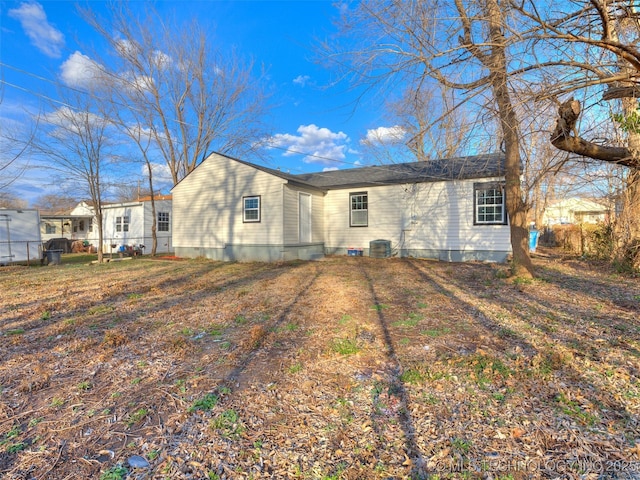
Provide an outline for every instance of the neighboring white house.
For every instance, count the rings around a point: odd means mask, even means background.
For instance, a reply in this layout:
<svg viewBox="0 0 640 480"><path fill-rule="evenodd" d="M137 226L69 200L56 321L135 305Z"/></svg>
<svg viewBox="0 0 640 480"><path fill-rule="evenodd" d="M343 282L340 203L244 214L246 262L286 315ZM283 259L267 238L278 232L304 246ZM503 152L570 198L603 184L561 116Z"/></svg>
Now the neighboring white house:
<svg viewBox="0 0 640 480"><path fill-rule="evenodd" d="M592 224L603 222L609 218L610 210L603 204L587 199L576 197L572 197L550 204L545 210L543 218L544 225L571 224L577 224L581 223Z"/></svg>
<svg viewBox="0 0 640 480"><path fill-rule="evenodd" d="M88 211L81 215L61 214L40 214L40 231L43 242L56 238L66 238L70 240L85 240L91 226L93 215L92 211Z"/></svg>
<svg viewBox="0 0 640 480"><path fill-rule="evenodd" d="M135 201L118 203L103 204L103 253L115 253L123 246L134 246L145 245L146 253L150 252L152 241L152 227L153 217L150 196ZM157 196L155 198L155 205L157 220L156 228L157 246L157 253L172 252L172 202L171 195ZM96 246L98 245L98 230L93 207L85 202L80 202L71 213L71 217L76 218L90 217L93 221L87 222L85 235L83 239Z"/></svg>
<svg viewBox="0 0 640 480"><path fill-rule="evenodd" d="M42 257L42 244L40 232L40 221L39 212L34 209L6 209L2 208L0 211L0 265L4 265L17 262L28 262L38 260Z"/></svg>
<svg viewBox="0 0 640 480"><path fill-rule="evenodd" d="M352 249L368 255L371 242L382 240L389 242L392 255L433 258L450 261L482 260L504 261L511 250L504 195L504 158L501 154L377 166L299 175L292 175L219 154L212 154L173 188L173 244L176 256L203 257L220 260L250 260L269 261L318 258L325 254L345 254Z"/></svg>

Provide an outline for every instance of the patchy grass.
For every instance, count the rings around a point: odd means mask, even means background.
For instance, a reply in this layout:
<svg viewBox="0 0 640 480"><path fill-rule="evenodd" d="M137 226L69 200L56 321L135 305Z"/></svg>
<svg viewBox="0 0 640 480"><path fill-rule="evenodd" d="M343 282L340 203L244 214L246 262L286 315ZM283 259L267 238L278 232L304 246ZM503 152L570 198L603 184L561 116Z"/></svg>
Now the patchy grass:
<svg viewBox="0 0 640 480"><path fill-rule="evenodd" d="M203 260L168 262L145 258L99 265L65 257L54 273L47 267L2 267L0 285L0 478L20 478L30 471L49 478L123 479L142 472L127 469L126 459L135 454L148 459L152 465L142 473L150 478L368 478L579 478L585 474L606 478L608 473L597 465L638 464L640 431L635 417L640 408L640 286L638 280L574 258L540 250L534 261L542 279L530 281L501 275L505 267L486 264L450 264L412 259L328 258L321 262L261 263L222 263ZM520 468L522 460L546 468L531 475Z"/></svg>

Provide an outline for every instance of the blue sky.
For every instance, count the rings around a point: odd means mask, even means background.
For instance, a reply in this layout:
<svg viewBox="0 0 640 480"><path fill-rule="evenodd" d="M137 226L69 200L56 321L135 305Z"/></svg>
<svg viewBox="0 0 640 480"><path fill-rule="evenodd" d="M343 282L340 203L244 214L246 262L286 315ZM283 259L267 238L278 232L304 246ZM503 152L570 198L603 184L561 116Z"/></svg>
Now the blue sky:
<svg viewBox="0 0 640 480"><path fill-rule="evenodd" d="M167 1L157 2L157 11L166 16L181 15L186 21L195 18L214 32L213 38L224 48L236 48L239 53L266 67L275 106L267 121L273 135L272 143L280 148L269 150L265 165L294 173L351 167L369 163L363 154L360 141L375 133L382 136L395 133L392 125L385 123L380 100L372 97L356 103L359 94L344 83L327 89L334 76L332 72L315 63L314 40L335 33L332 21L338 14L340 6L328 1ZM57 87L73 84L73 60L91 54L83 49L97 40L91 30L78 16L74 2L41 0L37 2L0 1L0 53L2 92L0 119L4 124L26 129L30 115L48 108L46 98L55 98ZM10 187L15 195L30 201L45 193L58 193L48 178L46 168L32 164ZM87 4L99 13L105 13L104 2L92 1Z"/></svg>

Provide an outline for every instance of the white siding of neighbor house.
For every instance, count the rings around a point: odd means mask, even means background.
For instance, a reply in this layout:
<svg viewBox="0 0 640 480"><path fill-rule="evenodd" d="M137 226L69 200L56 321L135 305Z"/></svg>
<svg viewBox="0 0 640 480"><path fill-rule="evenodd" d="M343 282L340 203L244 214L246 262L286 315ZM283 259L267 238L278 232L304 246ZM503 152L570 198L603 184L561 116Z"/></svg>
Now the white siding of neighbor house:
<svg viewBox="0 0 640 480"><path fill-rule="evenodd" d="M34 261L41 257L41 245L40 222L39 212L34 209L6 209L0 208L0 265L10 264L14 262Z"/></svg>
<svg viewBox="0 0 640 480"><path fill-rule="evenodd" d="M309 189L299 188L289 185L284 188L284 244L290 245L299 243L299 196L301 192L311 194L312 228L312 235L311 242L316 243L324 241L324 195L320 192Z"/></svg>
<svg viewBox="0 0 640 480"><path fill-rule="evenodd" d="M226 244L270 245L283 243L283 179L233 160L213 154L173 188L173 243L175 248L224 248ZM247 196L261 196L261 221L257 223L243 223L243 198Z"/></svg>
<svg viewBox="0 0 640 480"><path fill-rule="evenodd" d="M368 248L371 241L380 239L391 240L392 250L416 250L448 252L491 251L511 251L509 229L507 225L474 225L474 182L482 183L494 179L481 179L399 185L354 188L329 191L325 199L325 246L328 251L349 248ZM368 227L350 227L350 193L368 192Z"/></svg>
<svg viewBox="0 0 640 480"><path fill-rule="evenodd" d="M108 253L117 252L119 247L123 245L132 246L145 245L144 253L150 253L152 245L152 234L153 214L150 200L142 202L132 202L116 204L103 205L103 252ZM169 232L163 232L157 231L157 252L168 252L173 251L171 233L173 223L172 200L155 200L156 215L160 211L169 213ZM129 216L129 228L128 232L116 231L116 217ZM93 245L98 245L98 229L94 223L91 233L90 231L85 238ZM85 212L77 207L74 211L79 214ZM117 245L112 249L110 245Z"/></svg>

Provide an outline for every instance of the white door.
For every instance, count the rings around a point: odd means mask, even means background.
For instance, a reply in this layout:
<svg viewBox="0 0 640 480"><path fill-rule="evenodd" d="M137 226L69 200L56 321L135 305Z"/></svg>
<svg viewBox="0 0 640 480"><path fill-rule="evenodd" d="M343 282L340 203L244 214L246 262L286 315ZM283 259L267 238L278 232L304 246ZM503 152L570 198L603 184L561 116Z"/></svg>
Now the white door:
<svg viewBox="0 0 640 480"><path fill-rule="evenodd" d="M312 195L300 192L299 195L299 243L310 243L312 240L312 226L311 203L311 196Z"/></svg>

